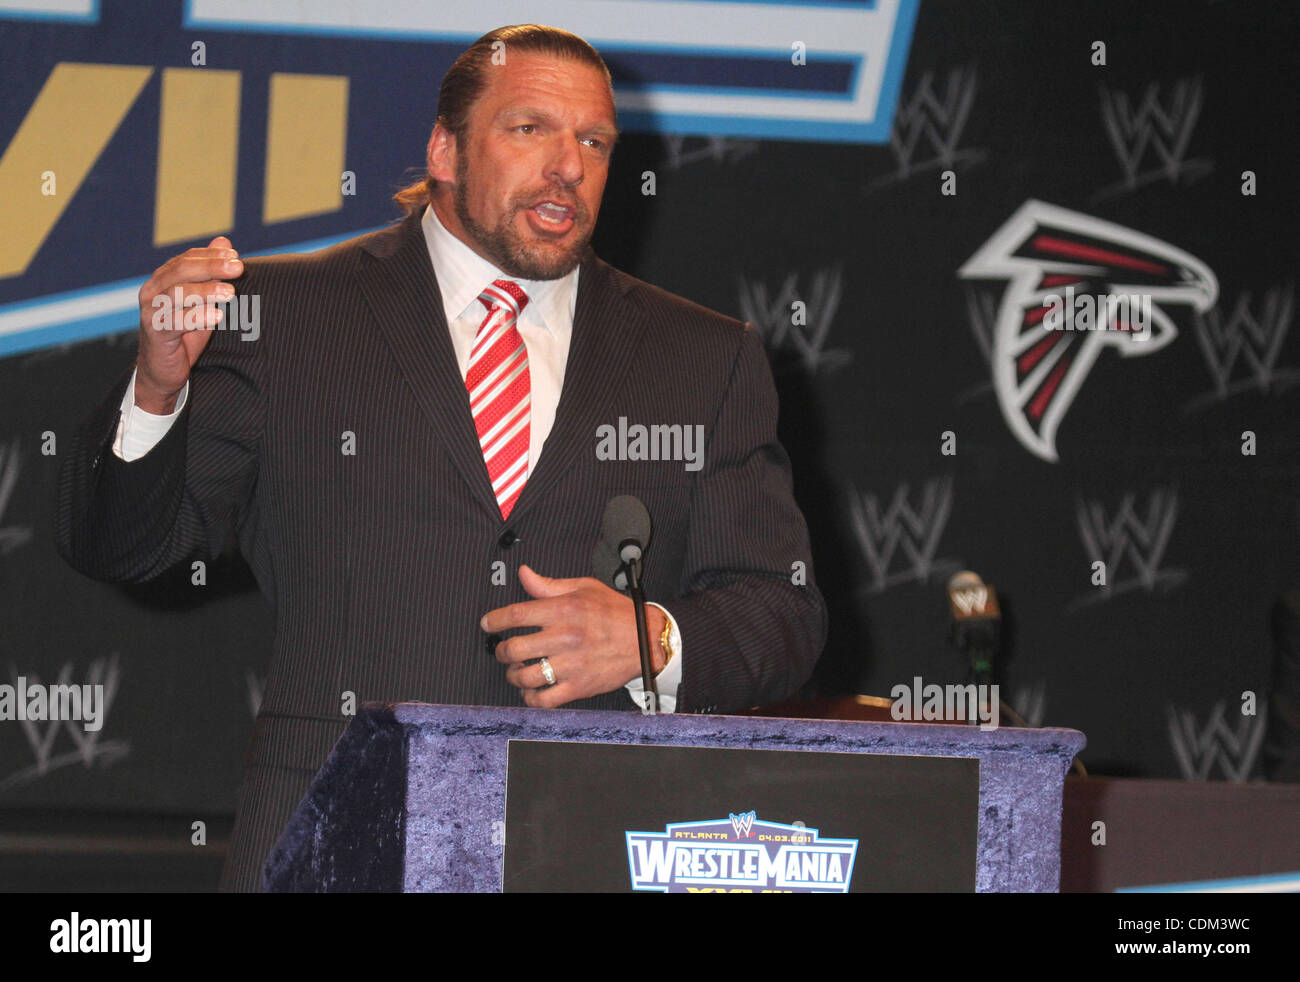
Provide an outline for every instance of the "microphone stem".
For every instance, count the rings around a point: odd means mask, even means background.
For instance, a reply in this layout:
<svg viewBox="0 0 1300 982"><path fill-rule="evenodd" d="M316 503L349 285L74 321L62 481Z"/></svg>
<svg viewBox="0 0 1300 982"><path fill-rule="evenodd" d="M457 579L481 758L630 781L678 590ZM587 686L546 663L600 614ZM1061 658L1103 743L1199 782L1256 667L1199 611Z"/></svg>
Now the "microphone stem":
<svg viewBox="0 0 1300 982"><path fill-rule="evenodd" d="M658 712L658 695L652 671L649 643L649 635L646 618L646 607L644 594L640 582L640 561L635 559L623 565L627 576L629 593L633 601L642 671L644 699L642 710L643 715L652 715Z"/></svg>

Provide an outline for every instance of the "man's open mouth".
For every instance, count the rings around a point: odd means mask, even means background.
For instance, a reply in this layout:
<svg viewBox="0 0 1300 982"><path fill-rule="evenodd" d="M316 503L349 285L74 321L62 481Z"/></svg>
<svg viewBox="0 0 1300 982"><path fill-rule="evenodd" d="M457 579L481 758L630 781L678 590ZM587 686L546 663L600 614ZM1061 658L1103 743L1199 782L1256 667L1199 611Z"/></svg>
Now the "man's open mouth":
<svg viewBox="0 0 1300 982"><path fill-rule="evenodd" d="M546 223L557 226L564 225L575 217L575 209L549 201L545 201L530 209Z"/></svg>

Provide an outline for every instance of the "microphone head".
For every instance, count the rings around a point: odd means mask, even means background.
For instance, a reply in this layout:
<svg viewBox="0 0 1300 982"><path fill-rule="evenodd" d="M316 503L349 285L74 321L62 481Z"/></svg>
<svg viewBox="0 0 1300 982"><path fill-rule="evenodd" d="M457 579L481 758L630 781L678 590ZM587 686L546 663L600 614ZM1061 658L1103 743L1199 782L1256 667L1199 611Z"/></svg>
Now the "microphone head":
<svg viewBox="0 0 1300 982"><path fill-rule="evenodd" d="M621 552L630 549L629 555L635 552L638 545L642 553L648 546L651 534L651 520L645 505L635 496L621 495L609 500L602 519L601 537L593 548L592 557L593 577L624 591L627 586L626 576L620 579L617 575L624 562Z"/></svg>
<svg viewBox="0 0 1300 982"><path fill-rule="evenodd" d="M616 548L627 539L635 540L645 550L649 544L651 533L651 522L649 513L644 504L635 496L621 495L611 499L606 506L602 521L602 539L614 544Z"/></svg>

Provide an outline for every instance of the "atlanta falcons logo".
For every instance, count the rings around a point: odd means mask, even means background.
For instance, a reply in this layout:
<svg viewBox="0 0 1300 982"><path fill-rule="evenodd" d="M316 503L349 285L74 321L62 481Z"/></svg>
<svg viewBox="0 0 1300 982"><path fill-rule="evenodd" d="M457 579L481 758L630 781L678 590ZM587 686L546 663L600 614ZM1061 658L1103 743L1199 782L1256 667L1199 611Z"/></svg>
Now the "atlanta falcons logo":
<svg viewBox="0 0 1300 982"><path fill-rule="evenodd" d="M1046 461L1058 461L1054 435L1103 347L1112 345L1125 357L1152 354L1175 340L1178 330L1160 303L1190 304L1200 312L1214 306L1219 291L1215 274L1197 258L1162 241L1120 225L1030 199L958 270L963 279L1005 279L1007 284L997 316L992 347L992 372L1001 409L1012 431L1025 447ZM1044 323L1066 291L1076 297L1087 298L1095 305L1097 324L1089 331L1047 330ZM1150 329L1128 324L1105 299L1119 296L1150 297Z"/></svg>

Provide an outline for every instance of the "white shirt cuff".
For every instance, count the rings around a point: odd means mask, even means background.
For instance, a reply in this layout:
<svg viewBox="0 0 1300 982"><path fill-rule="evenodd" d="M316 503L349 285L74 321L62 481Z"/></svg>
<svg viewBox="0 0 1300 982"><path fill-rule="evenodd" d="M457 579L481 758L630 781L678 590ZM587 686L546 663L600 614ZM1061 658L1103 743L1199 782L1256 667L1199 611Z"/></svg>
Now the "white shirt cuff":
<svg viewBox="0 0 1300 982"><path fill-rule="evenodd" d="M675 713L676 693L681 681L684 646L683 651L673 658L655 678L656 687L659 697L659 712L664 713ZM643 704L641 696L644 691L642 680L639 676L624 686L639 709ZM677 623L669 611L659 604L647 602L647 606L652 606L662 611L674 631L678 631ZM651 639L651 644L658 644L658 638Z"/></svg>
<svg viewBox="0 0 1300 982"><path fill-rule="evenodd" d="M158 415L150 413L135 405L135 387L136 375L134 371L121 403L121 417L112 448L115 455L124 461L131 462L144 456L165 436L185 406L188 395L188 380L183 388L172 413L168 415Z"/></svg>

